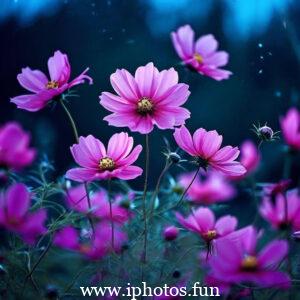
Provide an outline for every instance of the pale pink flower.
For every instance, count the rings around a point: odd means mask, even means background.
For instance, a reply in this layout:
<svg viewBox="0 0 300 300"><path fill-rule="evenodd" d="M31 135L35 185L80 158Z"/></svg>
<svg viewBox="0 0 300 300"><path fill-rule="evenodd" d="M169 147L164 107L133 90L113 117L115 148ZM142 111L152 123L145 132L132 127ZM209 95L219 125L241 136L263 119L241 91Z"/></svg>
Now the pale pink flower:
<svg viewBox="0 0 300 300"><path fill-rule="evenodd" d="M268 221L274 228L279 229L285 229L291 226L294 231L300 230L300 197L298 193L297 189L288 191L284 194L282 193L278 193L272 197L273 196L265 196L260 206L259 211L262 217ZM287 201L287 215L286 217L285 205L285 201Z"/></svg>
<svg viewBox="0 0 300 300"><path fill-rule="evenodd" d="M233 198L235 194L235 190L231 184L220 174L216 172L208 172L207 177L202 179L200 176L197 176L190 187L187 192L188 200L196 204L207 204L207 205L224 201L227 201ZM194 176L194 173L186 173L179 176L179 183L182 187L186 189L190 184Z"/></svg>
<svg viewBox="0 0 300 300"><path fill-rule="evenodd" d="M240 148L241 152L240 159L241 164L245 167L247 171L247 175L248 175L256 170L259 164L260 160L260 154L257 147L252 141L248 140L242 144Z"/></svg>
<svg viewBox="0 0 300 300"><path fill-rule="evenodd" d="M53 56L48 59L48 68L50 76L50 79L42 72L38 70L32 70L28 67L22 69L22 73L18 74L17 78L21 86L33 93L18 96L11 99L11 102L16 104L18 108L33 112L40 110L46 106L52 99L76 85L81 84L87 79L92 85L92 78L87 75L86 74L89 68L85 69L78 77L69 82L71 71L71 67L67 55L60 52L61 51L56 51Z"/></svg>
<svg viewBox="0 0 300 300"><path fill-rule="evenodd" d="M205 35L201 37L195 41L194 38L195 33L194 32L190 25L186 25L179 28L176 32L172 32L171 35L173 44L177 53L184 63L185 64L191 67L201 74L212 78L219 81L224 79L228 79L232 72L218 68L227 65L229 56L227 52L223 51L217 51L218 43L212 34Z"/></svg>
<svg viewBox="0 0 300 300"><path fill-rule="evenodd" d="M300 150L300 112L295 108L290 108L285 117L282 117L280 121L281 125L282 133L286 143L288 145L293 149L296 150Z"/></svg>
<svg viewBox="0 0 300 300"><path fill-rule="evenodd" d="M69 207L74 210L82 213L89 214L101 220L111 220L110 207L107 192L103 189L94 192L89 195L91 207L89 210L88 199L87 201L86 190L83 184L77 186L67 190L66 200ZM126 209L120 206L117 202L112 199L113 202L112 207L112 221L120 223L125 223L130 217L130 212Z"/></svg>
<svg viewBox="0 0 300 300"><path fill-rule="evenodd" d="M29 244L33 244L38 236L43 234L47 231L44 225L47 215L45 209L40 209L34 212L29 212L30 208L31 196L25 185L20 183L16 183L8 188L6 192L0 194L0 226L2 226L8 230L12 231L20 235L23 240Z"/></svg>
<svg viewBox="0 0 300 300"><path fill-rule="evenodd" d="M240 153L237 147L227 146L221 148L222 140L222 136L218 134L216 130L211 131L207 131L202 128L196 130L192 137L189 131L185 126L181 126L175 130L174 137L179 147L195 158L198 164L205 169L210 166L212 168L223 173L224 174L230 176L240 176L246 173L246 169L241 163L236 160Z"/></svg>
<svg viewBox="0 0 300 300"><path fill-rule="evenodd" d="M0 168L3 167L9 169L18 170L30 165L33 161L36 155L36 150L29 147L30 141L30 134L24 131L20 125L16 122L9 122L0 127Z"/></svg>
<svg viewBox="0 0 300 300"><path fill-rule="evenodd" d="M111 83L117 95L107 92L103 92L100 97L100 104L113 113L104 118L111 125L118 127L128 127L131 131L135 131L146 134L152 131L155 125L161 129L171 129L177 126L184 124L186 119L190 117L190 112L186 109L181 107L187 100L190 93L186 84L178 83L178 74L173 68L159 72L152 63L148 63L146 66L142 66L137 69L134 77L125 69L118 70L110 76Z"/></svg>
<svg viewBox="0 0 300 300"><path fill-rule="evenodd" d="M79 144L74 144L71 148L71 152L75 160L82 168L74 168L67 171L66 176L68 178L80 182L97 180L113 178L117 178L125 180L134 179L142 174L142 168L132 165L138 158L139 155L142 150L142 145L137 145L132 151L133 145L133 138L128 136L126 132L120 132L122 133L115 134L109 139L107 150L101 141L90 135L86 137L79 137Z"/></svg>
<svg viewBox="0 0 300 300"><path fill-rule="evenodd" d="M193 211L186 219L180 213L176 213L176 217L180 224L187 229L200 235L206 242L210 242L215 239L226 236L231 233L236 229L237 225L237 219L234 217L229 215L221 217L216 222L214 212L208 208L201 207Z"/></svg>

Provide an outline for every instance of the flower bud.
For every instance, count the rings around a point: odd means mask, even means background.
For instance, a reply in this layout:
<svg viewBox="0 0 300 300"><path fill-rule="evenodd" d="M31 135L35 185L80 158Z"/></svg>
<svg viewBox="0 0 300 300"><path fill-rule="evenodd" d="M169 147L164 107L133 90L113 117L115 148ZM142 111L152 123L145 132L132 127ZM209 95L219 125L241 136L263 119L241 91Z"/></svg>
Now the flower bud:
<svg viewBox="0 0 300 300"><path fill-rule="evenodd" d="M265 126L259 128L259 132L260 136L263 140L272 140L273 138L274 133L272 129L269 127L265 125Z"/></svg>
<svg viewBox="0 0 300 300"><path fill-rule="evenodd" d="M172 163L176 164L180 162L181 158L180 155L175 152L171 152L169 155L169 157Z"/></svg>
<svg viewBox="0 0 300 300"><path fill-rule="evenodd" d="M176 239L178 235L179 231L177 227L173 226L169 226L164 229L164 237L166 241L171 241Z"/></svg>

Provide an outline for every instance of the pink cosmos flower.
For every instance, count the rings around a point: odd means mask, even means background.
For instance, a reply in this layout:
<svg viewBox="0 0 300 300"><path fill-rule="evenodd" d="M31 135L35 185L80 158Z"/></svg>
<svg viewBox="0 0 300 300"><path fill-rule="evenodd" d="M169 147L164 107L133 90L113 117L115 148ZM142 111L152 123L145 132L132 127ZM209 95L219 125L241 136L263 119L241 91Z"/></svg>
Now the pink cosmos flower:
<svg viewBox="0 0 300 300"><path fill-rule="evenodd" d="M33 244L38 236L43 234L47 231L44 225L47 216L46 214L46 210L40 209L34 212L29 212L30 206L30 194L27 189L25 185L20 183L16 183L8 188L8 190L4 193L0 194L0 226L2 226L8 230L12 231L20 235L21 237L26 243Z"/></svg>
<svg viewBox="0 0 300 300"><path fill-rule="evenodd" d="M53 243L58 247L65 249L74 251L84 255L88 258L94 260L100 259L112 251L111 246L111 227L109 222L102 222L98 223L95 229L95 234L91 237L81 236L80 234L74 227L70 226L65 227L55 233ZM125 233L121 231L119 227L115 225L114 232L114 251L118 253L122 250L123 244L127 241L127 237Z"/></svg>
<svg viewBox="0 0 300 300"><path fill-rule="evenodd" d="M32 70L28 67L22 69L22 73L18 74L17 78L21 86L33 93L18 96L11 99L11 102L16 104L18 108L33 112L40 110L48 104L50 100L76 85L81 84L87 79L91 85L93 79L86 74L89 69L88 67L86 70L73 80L69 82L71 70L67 55L60 52L61 51L56 51L53 57L50 57L48 61L48 68L50 76L50 79L42 72L38 70Z"/></svg>
<svg viewBox="0 0 300 300"><path fill-rule="evenodd" d="M124 132L113 135L110 139L106 150L102 142L91 135L79 138L79 144L74 144L71 148L71 152L75 160L81 167L72 169L67 172L66 177L73 180L81 182L113 178L117 178L125 180L134 179L142 174L142 169L136 166L131 165L137 160L139 155L142 150L142 146L138 145L132 151L133 143L133 138L128 136L128 134Z"/></svg>
<svg viewBox="0 0 300 300"><path fill-rule="evenodd" d="M285 117L281 118L280 122L283 135L285 141L292 149L296 150L300 150L300 112L295 108L290 108Z"/></svg>
<svg viewBox="0 0 300 300"><path fill-rule="evenodd" d="M247 140L240 146L241 152L240 161L242 165L246 168L247 171L247 175L255 171L257 168L259 164L260 160L260 154L257 147L252 141L248 140Z"/></svg>
<svg viewBox="0 0 300 300"><path fill-rule="evenodd" d="M23 168L31 164L36 156L36 152L34 148L29 148L30 139L30 135L22 129L20 125L16 122L8 122L0 128L0 167L16 170Z"/></svg>
<svg viewBox="0 0 300 300"><path fill-rule="evenodd" d="M194 39L194 32L190 25L186 25L179 28L176 32L172 32L171 35L173 44L177 53L184 63L185 64L191 67L201 74L212 78L219 81L224 79L228 79L232 72L222 69L218 68L224 66L228 63L229 56L227 52L223 51L217 51L218 43L212 34L205 35L201 37L195 42Z"/></svg>
<svg viewBox="0 0 300 300"><path fill-rule="evenodd" d="M288 191L285 195L280 193L274 196L274 200L268 196L264 197L263 201L259 209L261 216L269 222L274 228L279 229L285 229L290 226L291 226L293 230L300 230L300 197L297 190L296 189ZM287 201L287 215L286 217L285 204L285 196Z"/></svg>
<svg viewBox="0 0 300 300"><path fill-rule="evenodd" d="M197 176L188 190L187 195L189 200L196 204L211 204L230 200L235 195L235 191L232 185L230 185L222 175L216 172L209 172L205 180L203 180L198 176ZM194 176L194 173L186 173L179 176L179 181L180 185L186 189L190 184Z"/></svg>
<svg viewBox="0 0 300 300"><path fill-rule="evenodd" d="M229 215L221 217L216 222L214 213L208 208L202 207L192 211L192 213L185 219L180 213L176 213L176 217L179 223L187 229L200 235L206 242L210 242L215 239L225 236L231 233L236 229L237 225L237 219L234 217Z"/></svg>
<svg viewBox="0 0 300 300"><path fill-rule="evenodd" d="M161 129L171 129L177 126L184 124L185 120L190 117L190 112L181 106L186 102L190 93L186 84L178 83L178 74L173 68L159 72L152 63L148 63L146 66L142 66L137 69L134 78L126 69L118 70L112 74L110 79L113 87L117 95L107 92L103 92L100 97L100 104L113 113L104 118L111 125L119 127L129 127L131 131L135 131L146 134L152 131L155 125Z"/></svg>
<svg viewBox="0 0 300 300"><path fill-rule="evenodd" d="M69 207L70 208L76 211L87 214L88 213L101 220L105 220L109 221L111 219L110 214L110 209L108 197L107 192L103 189L95 192L90 195L91 210L89 209L86 194L86 190L83 184L67 190L66 200ZM118 203L114 202L112 205L112 217L113 221L120 223L124 223L128 220L130 216L130 212L126 209L120 206Z"/></svg>
<svg viewBox="0 0 300 300"><path fill-rule="evenodd" d="M222 136L218 134L215 130L211 131L207 131L202 128L196 130L192 137L189 131L184 125L179 128L175 129L174 137L179 147L185 151L192 156L196 158L198 164L205 169L209 166L216 170L221 172L226 175L231 176L240 176L245 174L246 170L244 166L237 161L235 161L239 154L239 151L237 147L228 146L221 148L222 140Z"/></svg>
<svg viewBox="0 0 300 300"><path fill-rule="evenodd" d="M259 234L257 232L252 226L245 233L239 236L239 239L233 240L226 237L220 240L215 244L216 254L211 257L208 261L211 269L211 276L218 280L225 282L234 284L237 283L255 284L264 287L289 287L290 279L288 275L277 270L280 264L287 254L288 252L288 245L286 241L276 240L273 241L266 246L259 252L256 251L256 246Z"/></svg>

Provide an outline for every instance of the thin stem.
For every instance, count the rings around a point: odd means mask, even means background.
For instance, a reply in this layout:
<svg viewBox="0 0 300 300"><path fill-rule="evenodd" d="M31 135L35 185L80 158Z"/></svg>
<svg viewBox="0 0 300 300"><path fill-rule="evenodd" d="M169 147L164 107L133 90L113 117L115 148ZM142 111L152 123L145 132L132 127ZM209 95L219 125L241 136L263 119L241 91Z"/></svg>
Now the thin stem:
<svg viewBox="0 0 300 300"><path fill-rule="evenodd" d="M111 245L113 252L114 250L114 228L113 211L112 207L111 190L111 179L108 179L108 197L110 213L111 230Z"/></svg>
<svg viewBox="0 0 300 300"><path fill-rule="evenodd" d="M165 174L171 166L172 165L172 161L168 161L170 160L168 159L167 158L166 163L159 177L156 185L155 190L152 196L151 201L152 204L151 211L150 215L152 216L155 206L155 200L159 192L160 185L163 178Z"/></svg>
<svg viewBox="0 0 300 300"><path fill-rule="evenodd" d="M60 98L59 101L63 108L65 112L66 113L72 127L75 138L77 143L78 143L79 139L79 137L76 125L72 116L70 112L66 106L65 105L63 101L63 98Z"/></svg>
<svg viewBox="0 0 300 300"><path fill-rule="evenodd" d="M145 139L145 176L144 180L143 199L143 208L144 228L144 239L143 258L143 262L146 263L147 261L147 240L148 236L147 219L146 199L147 193L148 182L149 164L149 136L150 135L146 134Z"/></svg>
<svg viewBox="0 0 300 300"><path fill-rule="evenodd" d="M73 130L74 136L77 144L79 141L79 137L77 128L74 120L70 112L64 103L63 98L62 96L59 100L59 101L63 108L70 122L71 126ZM88 205L89 210L91 210L91 203L88 188L88 184L86 183L84 183ZM93 221L91 217L89 216L87 216L88 219L94 235L95 232L94 227Z"/></svg>

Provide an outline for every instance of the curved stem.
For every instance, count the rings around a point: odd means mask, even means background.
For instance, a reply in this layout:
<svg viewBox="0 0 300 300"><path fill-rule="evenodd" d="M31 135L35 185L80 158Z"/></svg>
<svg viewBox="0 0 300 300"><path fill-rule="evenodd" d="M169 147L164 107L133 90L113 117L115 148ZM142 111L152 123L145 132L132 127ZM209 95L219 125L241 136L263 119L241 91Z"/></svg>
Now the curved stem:
<svg viewBox="0 0 300 300"><path fill-rule="evenodd" d="M73 118L70 112L66 106L65 105L62 98L60 98L59 101L63 108L69 120L72 127L75 138L77 143L78 143L79 139L77 128Z"/></svg>
<svg viewBox="0 0 300 300"><path fill-rule="evenodd" d="M111 179L108 179L108 197L110 213L111 229L111 245L113 252L114 250L114 228L113 211L112 207L111 190Z"/></svg>
<svg viewBox="0 0 300 300"><path fill-rule="evenodd" d="M148 183L149 163L149 136L150 135L146 134L145 139L145 176L144 181L143 198L143 208L144 228L144 237L143 256L143 262L146 263L147 261L147 244L148 232L147 219L146 200Z"/></svg>
<svg viewBox="0 0 300 300"><path fill-rule="evenodd" d="M66 106L63 101L63 97L59 99L59 101L65 112L68 118L70 123L73 130L74 136L77 144L79 141L79 137L77 128L74 120L70 112ZM91 203L88 188L88 184L85 182L84 184L89 210L91 210ZM94 235L95 229L94 231L94 226L93 221L91 217L87 216L88 219Z"/></svg>
<svg viewBox="0 0 300 300"><path fill-rule="evenodd" d="M164 168L161 173L159 177L153 194L151 200L151 211L150 215L152 216L154 210L155 204L155 200L159 192L160 185L163 178L165 174L171 166L174 163L170 162L167 158Z"/></svg>

